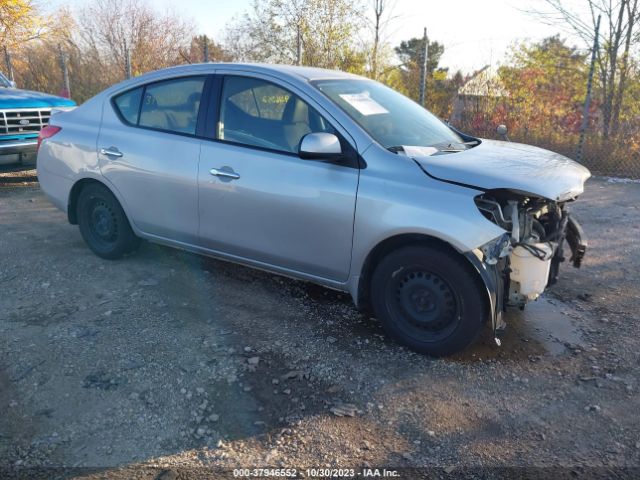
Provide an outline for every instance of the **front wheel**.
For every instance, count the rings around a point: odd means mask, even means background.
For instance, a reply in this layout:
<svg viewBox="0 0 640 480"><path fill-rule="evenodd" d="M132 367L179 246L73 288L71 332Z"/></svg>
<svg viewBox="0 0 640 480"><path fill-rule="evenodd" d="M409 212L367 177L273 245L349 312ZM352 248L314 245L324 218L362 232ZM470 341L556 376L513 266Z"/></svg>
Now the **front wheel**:
<svg viewBox="0 0 640 480"><path fill-rule="evenodd" d="M477 338L487 317L487 307L482 288L470 267L459 257L443 248L427 246L409 246L397 250L384 257L373 273L371 284L371 302L374 313L390 336L415 351L434 356L445 356L461 351Z"/></svg>
<svg viewBox="0 0 640 480"><path fill-rule="evenodd" d="M134 233L123 210L115 196L104 186L96 183L92 183L83 188L79 196L77 206L77 216L81 234L86 243L95 254L106 259L117 259L139 247L140 240Z"/></svg>

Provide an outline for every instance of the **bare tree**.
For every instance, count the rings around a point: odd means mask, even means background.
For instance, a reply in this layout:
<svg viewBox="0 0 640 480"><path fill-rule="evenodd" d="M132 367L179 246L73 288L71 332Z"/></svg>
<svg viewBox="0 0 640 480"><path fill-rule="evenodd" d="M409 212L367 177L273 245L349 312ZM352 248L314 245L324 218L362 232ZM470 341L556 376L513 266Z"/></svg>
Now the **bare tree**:
<svg viewBox="0 0 640 480"><path fill-rule="evenodd" d="M620 125L620 116L623 100L623 95L627 85L627 80L630 68L630 54L632 43L634 39L634 33L633 24L638 23L640 15L639 9L640 3L638 0L631 0L627 2L627 14L630 24L626 31L626 35L623 54L620 67L620 75L618 88L613 102L612 121L612 125L611 132L614 137L618 134ZM635 36L637 40L638 35L636 32Z"/></svg>
<svg viewBox="0 0 640 480"><path fill-rule="evenodd" d="M225 47L234 58L242 60L297 64L300 55L300 63L305 65L350 70L361 68L364 64L364 55L355 48L354 35L361 30L361 18L357 9L358 5L348 0L255 0L250 11L235 19L227 26Z"/></svg>
<svg viewBox="0 0 640 480"><path fill-rule="evenodd" d="M71 31L76 27L72 16L67 8L62 8L49 15L41 25L47 24L47 27L42 29L38 35L30 37L13 44L11 55L16 81L20 87L35 90L46 91L57 94L63 93L64 78L58 64L60 55L51 54L62 49L65 54L70 44Z"/></svg>
<svg viewBox="0 0 640 480"><path fill-rule="evenodd" d="M371 78L378 79L380 75L380 67L390 51L387 44L388 29L391 23L400 17L393 14L396 4L396 0L369 0L373 9L372 16L368 23L373 35L372 45L370 49L369 67Z"/></svg>
<svg viewBox="0 0 640 480"><path fill-rule="evenodd" d="M172 13L159 14L143 1L135 0L94 0L94 2L84 7L79 15L79 36L83 49L88 50L98 62L104 65L117 66L121 73L116 72L116 77L123 77L127 68L127 55L131 55L131 67L134 75L175 64L179 61L181 51L187 50L191 43L193 27L191 23Z"/></svg>
<svg viewBox="0 0 640 480"><path fill-rule="evenodd" d="M221 45L205 35L200 35L192 37L190 45L186 50L180 52L180 55L184 63L199 63L205 61L205 55L208 59L208 61L216 62L223 61L231 61L232 57L221 47Z"/></svg>
<svg viewBox="0 0 640 480"><path fill-rule="evenodd" d="M29 40L39 37L45 24L45 19L40 13L37 5L31 0L17 0L7 1L0 1L0 43L5 47L12 47Z"/></svg>
<svg viewBox="0 0 640 480"><path fill-rule="evenodd" d="M75 15L66 7L50 15L52 20L44 33L36 39L21 43L11 52L18 84L22 87L59 94L65 81L57 63L59 55L51 54L61 48L66 59L73 98L78 101L83 101L110 85L123 79L127 69L127 56L130 51L132 75L136 75L149 71L189 61L201 61L201 54L196 58L193 46L193 27L189 21L172 12L160 13L142 0L92 0ZM218 57L219 49L210 42L211 55Z"/></svg>
<svg viewBox="0 0 640 480"><path fill-rule="evenodd" d="M619 119L623 101L629 67L629 56L634 43L638 41L637 27L640 23L639 0L584 0L589 14L583 15L569 8L564 0L544 0L551 11L535 11L536 14L548 23L568 26L574 32L589 46L594 43L595 27L599 15L603 17L602 34L602 47L596 55L602 98L602 133L604 140L612 133L617 133L619 126Z"/></svg>

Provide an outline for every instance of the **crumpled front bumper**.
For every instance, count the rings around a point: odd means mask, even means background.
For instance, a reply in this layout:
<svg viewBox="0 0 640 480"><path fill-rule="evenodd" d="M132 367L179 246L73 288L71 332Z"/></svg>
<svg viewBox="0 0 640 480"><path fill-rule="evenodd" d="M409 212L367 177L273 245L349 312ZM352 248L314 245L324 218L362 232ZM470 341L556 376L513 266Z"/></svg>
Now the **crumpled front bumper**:
<svg viewBox="0 0 640 480"><path fill-rule="evenodd" d="M572 254L570 258L570 261L575 268L580 268L583 259L585 255L588 244L585 238L583 230L581 226L573 216L569 216L565 238L571 250Z"/></svg>
<svg viewBox="0 0 640 480"><path fill-rule="evenodd" d="M509 263L507 257L501 258L496 264L488 264L479 258L473 251L464 254L482 279L489 303L492 326L496 343L500 346L500 341L497 337L498 332L506 326L503 317L506 305L505 300L506 293L509 287ZM580 268L588 246L582 227L574 217L568 215L564 237L560 240L558 248L552 262L552 266L549 276L547 287L555 283L559 268L559 264L565 260L562 246L565 240L571 251L571 256L569 260L575 268Z"/></svg>
<svg viewBox="0 0 640 480"><path fill-rule="evenodd" d="M494 334L499 329L504 328L504 321L502 317L505 307L504 297L505 293L505 278L506 260L502 259L494 265L489 265L478 258L474 252L468 252L464 254L478 273L483 281L489 303L490 313L490 317ZM499 345L499 340L496 340Z"/></svg>

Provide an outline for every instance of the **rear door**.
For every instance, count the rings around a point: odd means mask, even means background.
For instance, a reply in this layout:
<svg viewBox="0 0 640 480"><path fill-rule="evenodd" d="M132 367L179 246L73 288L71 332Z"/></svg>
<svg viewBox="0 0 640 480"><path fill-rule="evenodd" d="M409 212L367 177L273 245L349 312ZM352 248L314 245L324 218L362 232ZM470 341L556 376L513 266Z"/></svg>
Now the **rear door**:
<svg viewBox="0 0 640 480"><path fill-rule="evenodd" d="M147 234L190 244L196 243L198 227L198 193L197 189L198 167L201 144L196 132L201 101L209 77L201 75L175 78L151 83L117 95L106 101L98 143L99 161L102 174L119 193L124 202L131 221L142 231Z"/></svg>
<svg viewBox="0 0 640 480"><path fill-rule="evenodd" d="M199 183L200 239L204 247L278 268L335 281L345 281L349 274L355 206L359 172L357 160L337 163L300 159L297 153L301 138L309 132L330 132L342 135L301 92L294 93L291 86L280 84L268 77L230 74L218 77L209 112L216 118L210 124L212 140L203 142L200 160ZM350 146L342 136L345 148Z"/></svg>

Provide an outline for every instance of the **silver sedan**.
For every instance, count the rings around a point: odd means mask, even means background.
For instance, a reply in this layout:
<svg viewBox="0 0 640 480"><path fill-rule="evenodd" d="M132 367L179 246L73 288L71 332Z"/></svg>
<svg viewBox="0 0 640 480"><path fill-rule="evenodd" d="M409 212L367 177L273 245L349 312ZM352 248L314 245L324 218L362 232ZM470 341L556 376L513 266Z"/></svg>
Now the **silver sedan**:
<svg viewBox="0 0 640 480"><path fill-rule="evenodd" d="M351 293L356 306L373 313L392 337L416 351L439 356L457 352L471 343L486 324L497 334L505 327L504 312L508 306L523 306L556 281L560 263L570 249L570 262L579 267L586 247L581 228L566 207L582 193L588 170L561 155L526 145L479 139L456 130L404 96L376 82L350 74L319 69L273 65L205 64L177 67L147 74L110 87L71 112L57 114L40 134L37 171L42 190L76 224L90 249L104 259L117 259L135 250L142 239L245 264Z"/></svg>

